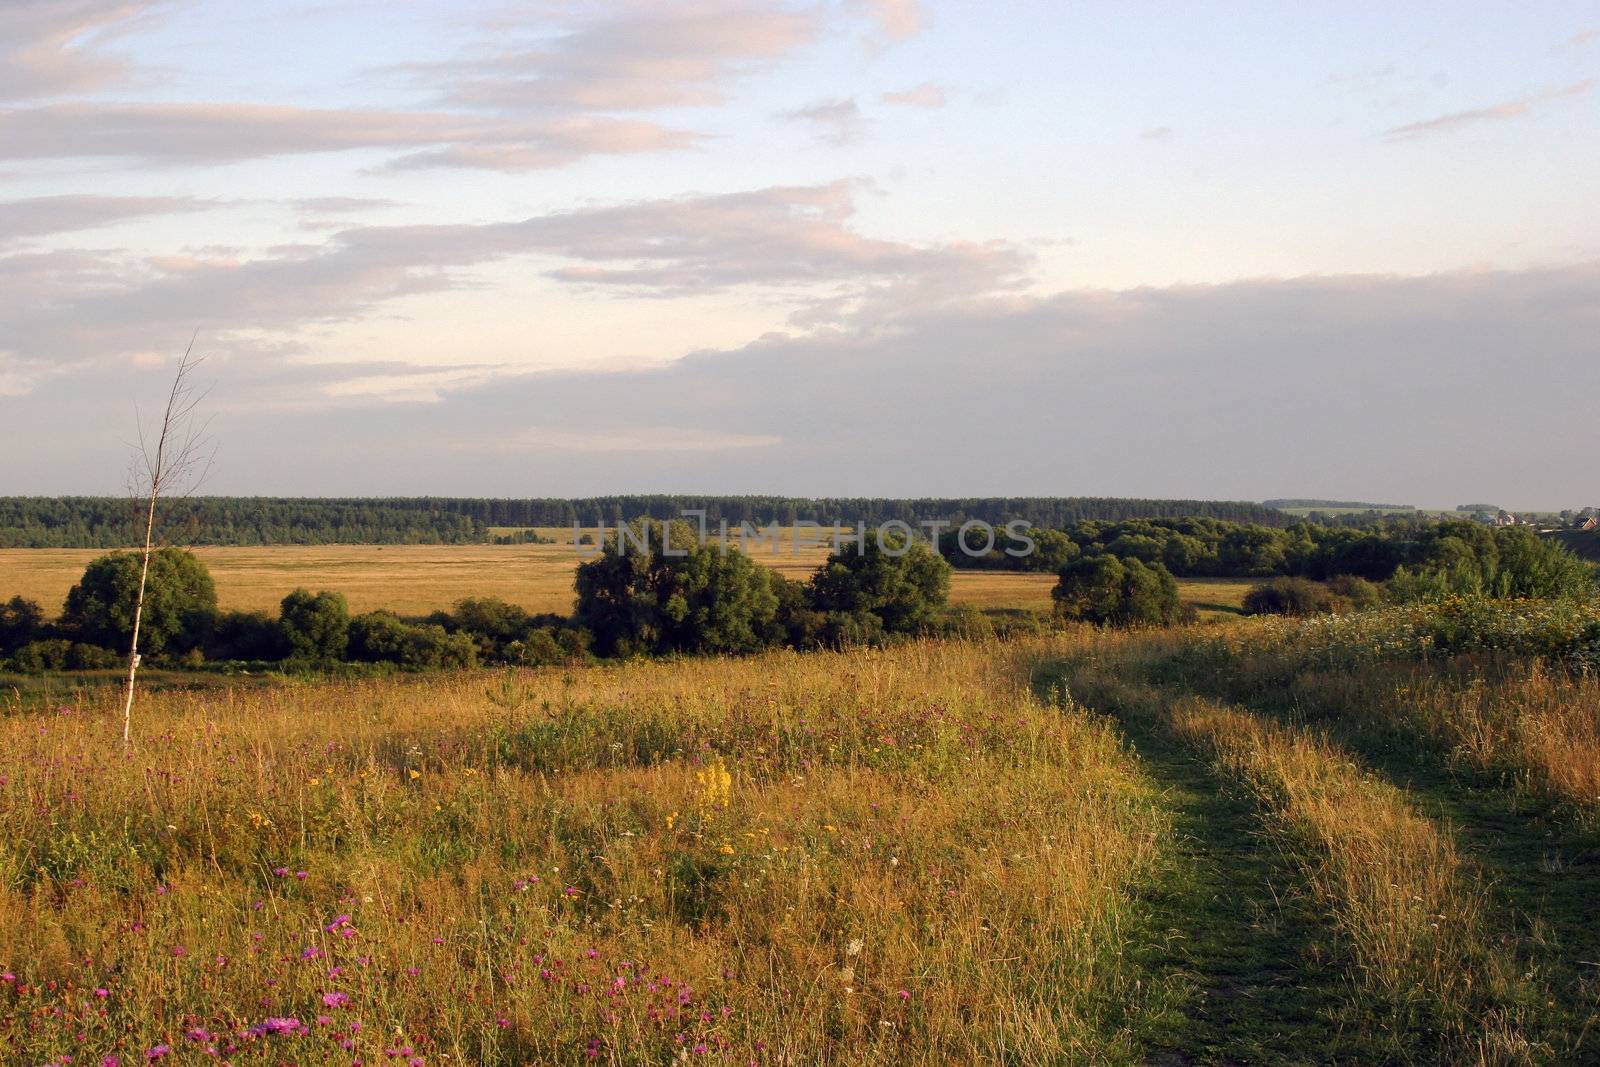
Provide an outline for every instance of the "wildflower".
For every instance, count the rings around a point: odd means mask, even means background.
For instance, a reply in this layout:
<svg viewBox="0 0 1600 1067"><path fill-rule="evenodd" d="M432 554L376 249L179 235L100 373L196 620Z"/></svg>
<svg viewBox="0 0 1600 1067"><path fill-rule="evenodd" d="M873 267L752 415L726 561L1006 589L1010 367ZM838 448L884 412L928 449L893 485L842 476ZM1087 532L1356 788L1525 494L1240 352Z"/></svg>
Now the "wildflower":
<svg viewBox="0 0 1600 1067"><path fill-rule="evenodd" d="M696 779L702 786L699 800L702 808L726 808L731 800L732 777L719 756L713 765L696 774Z"/></svg>
<svg viewBox="0 0 1600 1067"><path fill-rule="evenodd" d="M101 987L97 987L94 991L95 996L103 999L108 997L109 993L108 989Z"/></svg>
<svg viewBox="0 0 1600 1067"><path fill-rule="evenodd" d="M328 992L323 994L322 999L324 1005L330 1008L339 1008L344 1006L349 1002L349 998L348 994L341 992Z"/></svg>
<svg viewBox="0 0 1600 1067"><path fill-rule="evenodd" d="M114 1054L103 1056L100 1062L100 1067L121 1067L122 1062L120 1057Z"/></svg>
<svg viewBox="0 0 1600 1067"><path fill-rule="evenodd" d="M415 780L421 778L421 772L415 769L411 769L408 773L410 779Z"/></svg>
<svg viewBox="0 0 1600 1067"><path fill-rule="evenodd" d="M908 1001L910 998L910 994L908 990L902 989L897 992L897 996L903 1001Z"/></svg>
<svg viewBox="0 0 1600 1067"><path fill-rule="evenodd" d="M163 1058L169 1054L171 1050L169 1046L165 1044L158 1044L146 1051L145 1056L148 1061L155 1061Z"/></svg>

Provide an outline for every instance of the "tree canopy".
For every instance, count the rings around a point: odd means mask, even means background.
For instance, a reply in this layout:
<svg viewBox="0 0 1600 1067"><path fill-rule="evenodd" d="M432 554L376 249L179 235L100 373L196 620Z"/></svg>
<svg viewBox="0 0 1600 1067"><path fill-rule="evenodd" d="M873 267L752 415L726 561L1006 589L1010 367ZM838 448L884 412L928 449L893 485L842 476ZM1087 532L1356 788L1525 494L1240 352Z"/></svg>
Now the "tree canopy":
<svg viewBox="0 0 1600 1067"><path fill-rule="evenodd" d="M215 586L205 566L191 552L168 546L152 553L141 626L140 651L155 654L197 647L218 610ZM94 559L67 595L61 619L62 628L85 643L121 650L130 644L142 559L135 553L116 552Z"/></svg>

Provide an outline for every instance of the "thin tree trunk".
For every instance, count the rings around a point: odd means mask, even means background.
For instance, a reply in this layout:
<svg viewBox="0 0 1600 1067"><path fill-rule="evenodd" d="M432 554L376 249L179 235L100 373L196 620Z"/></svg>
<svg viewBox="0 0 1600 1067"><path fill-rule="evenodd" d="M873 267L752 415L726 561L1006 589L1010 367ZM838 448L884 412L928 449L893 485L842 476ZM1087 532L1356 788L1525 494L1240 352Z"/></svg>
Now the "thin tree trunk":
<svg viewBox="0 0 1600 1067"><path fill-rule="evenodd" d="M140 662L138 646L143 606L152 550L154 521L159 487L153 483L148 505L140 581L135 607L130 647L122 739L125 748L131 744L131 714L134 700L136 675Z"/></svg>

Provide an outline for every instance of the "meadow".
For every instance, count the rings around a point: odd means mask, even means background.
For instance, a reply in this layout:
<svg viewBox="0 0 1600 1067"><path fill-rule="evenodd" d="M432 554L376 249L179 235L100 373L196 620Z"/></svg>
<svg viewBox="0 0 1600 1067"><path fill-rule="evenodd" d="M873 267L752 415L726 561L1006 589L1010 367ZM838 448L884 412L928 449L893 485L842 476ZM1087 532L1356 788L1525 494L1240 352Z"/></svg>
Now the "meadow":
<svg viewBox="0 0 1600 1067"><path fill-rule="evenodd" d="M0 1049L7 1063L122 1063L218 1055L236 1063L666 1063L681 1059L745 1063L1134 1062L1138 1022L1164 995L1127 958L1132 887L1148 877L1166 833L1155 795L1105 723L1052 709L1034 695L1019 659L992 646L922 643L887 651L670 663L155 696L140 705L137 750L120 752L107 699L97 696L0 724L8 751L0 793Z"/></svg>
<svg viewBox="0 0 1600 1067"><path fill-rule="evenodd" d="M1033 1064L1304 1063L1564 1064L1594 1061L1600 934L1590 916L1600 881L1600 690L1581 666L1598 628L1592 607L1445 606L1301 622L1277 620L1131 634L1079 629L1016 642L915 641L873 650L694 659L146 693L137 709L135 749L120 750L114 694L90 688L47 708L8 706L0 725L0 1060L113 1065L218 1057L234 1063L444 1063Z"/></svg>
<svg viewBox="0 0 1600 1067"><path fill-rule="evenodd" d="M573 575L581 558L571 544L571 529L541 531L564 543L516 545L356 545L236 547L198 547L193 550L213 575L222 609L276 611L281 599L296 588L342 592L356 613L384 608L410 617L448 608L465 596L497 596L533 612L570 613L573 607ZM93 549L0 549L0 591L34 600L54 614L90 560L105 552ZM1050 610L1054 574L959 570L952 575L950 602L986 609ZM1250 581L1231 579L1185 579L1179 591L1205 618L1237 614ZM795 580L805 580L828 556L827 546L793 546L786 536L778 555L757 552L754 559Z"/></svg>

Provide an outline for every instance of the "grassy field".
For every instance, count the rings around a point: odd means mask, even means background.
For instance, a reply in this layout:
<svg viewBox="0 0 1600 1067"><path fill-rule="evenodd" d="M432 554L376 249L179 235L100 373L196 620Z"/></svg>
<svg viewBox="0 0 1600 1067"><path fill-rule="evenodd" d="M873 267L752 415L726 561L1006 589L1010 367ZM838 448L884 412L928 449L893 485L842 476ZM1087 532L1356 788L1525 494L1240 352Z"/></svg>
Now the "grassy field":
<svg viewBox="0 0 1600 1067"><path fill-rule="evenodd" d="M1015 644L928 642L864 651L148 693L138 708L136 750L120 752L114 694L93 690L0 721L0 1062L304 1063L1171 1064L1560 1064L1594 1062L1600 933L1591 916L1600 881L1600 697L1594 681L1506 655L1416 660L1411 625L1391 612L1331 623L1277 621L1129 636L1080 631Z"/></svg>
<svg viewBox="0 0 1600 1067"><path fill-rule="evenodd" d="M146 1056L204 1063L210 1051L234 1063L668 1063L680 1058L744 1064L1138 1062L1138 1030L1169 994L1128 957L1134 887L1149 878L1167 830L1155 794L1106 724L1048 707L1033 695L1020 657L983 645L920 644L885 652L632 665L605 669L153 696L141 707L137 753L119 754L109 706L94 697L46 716L9 716L0 725L6 753L0 800L0 1056L6 1063L146 1062Z"/></svg>
<svg viewBox="0 0 1600 1067"><path fill-rule="evenodd" d="M568 543L551 545L202 547L194 550L212 572L224 610L275 610L283 597L297 587L343 592L356 612L385 608L407 615L422 615L468 596L497 596L536 612L569 613L573 606L573 573L580 560L569 531L559 532ZM100 550L62 549L0 549L0 598L19 594L42 604L49 613L58 612L67 592ZM1054 575L959 570L952 578L952 601L987 608L1050 609ZM1205 616L1236 614L1249 582L1229 580L1186 580L1181 594ZM824 546L794 546L786 540L777 556L761 552L755 558L791 578L804 581L829 554Z"/></svg>

